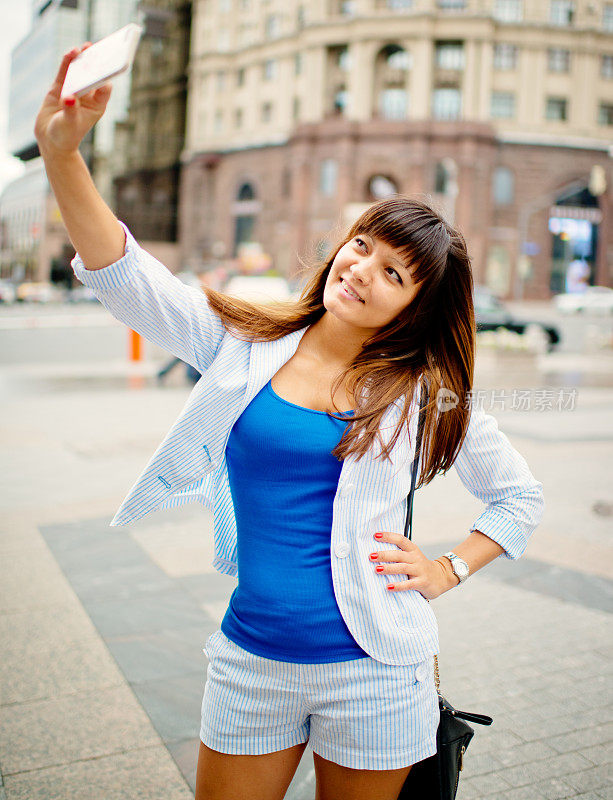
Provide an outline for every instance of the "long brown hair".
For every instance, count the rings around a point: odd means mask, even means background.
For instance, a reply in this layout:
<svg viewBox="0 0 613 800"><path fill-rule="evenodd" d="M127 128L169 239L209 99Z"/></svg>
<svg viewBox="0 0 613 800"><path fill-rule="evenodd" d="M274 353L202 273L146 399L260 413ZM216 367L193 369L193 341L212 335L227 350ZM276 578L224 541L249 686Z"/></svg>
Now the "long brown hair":
<svg viewBox="0 0 613 800"><path fill-rule="evenodd" d="M376 436L381 444L381 455L387 459L408 420L409 409L421 379L426 381L428 397L423 430L421 468L418 486L429 483L438 472L445 472L451 467L460 449L468 424L469 411L465 402L473 383L475 348L475 325L471 263L463 235L425 202L409 197L397 195L374 203L364 212L323 262L306 269L306 281L297 299L264 304L228 296L209 287L203 287L211 307L232 334L246 341L272 341L316 322L326 311L323 302L324 287L334 259L342 246L360 234L368 234L401 251L419 288L415 297L397 317L364 342L362 350L333 383L331 400L341 385L346 385L355 402L355 413L333 453L340 460L351 454L359 459L372 447ZM379 430L381 419L391 404L397 402L401 410L400 420L388 443L383 442ZM453 391L460 401L442 414L436 395L442 388Z"/></svg>

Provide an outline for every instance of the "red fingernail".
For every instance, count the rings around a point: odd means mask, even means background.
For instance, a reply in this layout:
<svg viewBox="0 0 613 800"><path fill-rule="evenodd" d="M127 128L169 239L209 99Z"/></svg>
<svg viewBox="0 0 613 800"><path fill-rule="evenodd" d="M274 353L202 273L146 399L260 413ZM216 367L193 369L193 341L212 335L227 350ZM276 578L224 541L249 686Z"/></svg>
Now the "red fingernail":
<svg viewBox="0 0 613 800"><path fill-rule="evenodd" d="M76 101L74 97L69 97L65 99L65 105L70 106L74 106Z"/></svg>
<svg viewBox="0 0 613 800"><path fill-rule="evenodd" d="M390 584L392 583L388 584L386 588L389 590L393 590L394 586L394 584Z"/></svg>
<svg viewBox="0 0 613 800"><path fill-rule="evenodd" d="M382 539L382 533L375 533L374 536L375 539Z"/></svg>
<svg viewBox="0 0 613 800"><path fill-rule="evenodd" d="M384 568L382 565L380 565L375 568L376 570L376 572L383 572Z"/></svg>
<svg viewBox="0 0 613 800"><path fill-rule="evenodd" d="M378 558L378 553L374 552L375 553L371 553L369 557L373 560L377 560Z"/></svg>

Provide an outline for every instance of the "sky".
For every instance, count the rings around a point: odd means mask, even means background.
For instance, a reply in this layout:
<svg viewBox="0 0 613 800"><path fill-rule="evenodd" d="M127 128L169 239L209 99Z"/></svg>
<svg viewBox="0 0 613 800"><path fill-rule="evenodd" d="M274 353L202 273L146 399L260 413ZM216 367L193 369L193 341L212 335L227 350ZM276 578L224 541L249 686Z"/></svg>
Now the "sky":
<svg viewBox="0 0 613 800"><path fill-rule="evenodd" d="M31 12L31 3L27 0L0 0L0 194L8 182L19 175L24 170L21 162L11 156L8 150L7 137L8 116L9 112L8 103L8 97L10 70L10 57L12 49L23 38L30 28Z"/></svg>

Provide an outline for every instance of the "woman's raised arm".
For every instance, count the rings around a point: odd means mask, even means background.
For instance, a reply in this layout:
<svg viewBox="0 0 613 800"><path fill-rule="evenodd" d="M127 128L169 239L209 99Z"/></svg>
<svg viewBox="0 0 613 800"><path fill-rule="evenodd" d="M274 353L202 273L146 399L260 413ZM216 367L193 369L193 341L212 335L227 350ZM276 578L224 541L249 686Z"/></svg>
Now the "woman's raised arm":
<svg viewBox="0 0 613 800"><path fill-rule="evenodd" d="M77 253L72 265L77 278L92 289L98 299L114 317L155 344L170 352L203 373L214 360L225 334L220 318L213 312L203 291L187 285L175 276L160 262L142 248L118 220L99 194L77 149L83 137L104 113L110 94L109 85L77 98L59 99L68 65L83 48L71 50L65 55L53 85L44 100L36 120L35 135L68 233Z"/></svg>
<svg viewBox="0 0 613 800"><path fill-rule="evenodd" d="M34 130L50 183L72 243L88 269L98 269L114 263L124 255L125 239L124 231L116 217L97 191L86 165L78 150L79 145L85 135L104 114L111 92L110 84L79 97L60 98L60 93L69 64L83 50L90 46L87 42L83 47L71 50L64 56L55 79L38 113Z"/></svg>

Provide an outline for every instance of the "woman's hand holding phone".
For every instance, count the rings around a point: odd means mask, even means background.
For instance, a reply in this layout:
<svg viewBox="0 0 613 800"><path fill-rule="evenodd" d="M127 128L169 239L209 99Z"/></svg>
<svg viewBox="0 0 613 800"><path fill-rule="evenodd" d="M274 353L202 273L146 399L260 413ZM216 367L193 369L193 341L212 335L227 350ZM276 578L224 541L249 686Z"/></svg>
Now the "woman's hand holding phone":
<svg viewBox="0 0 613 800"><path fill-rule="evenodd" d="M73 96L60 97L66 73L71 62L84 50L92 45L88 41L80 48L74 48L64 55L55 79L44 99L36 119L34 130L41 154L46 159L54 155L70 154L76 152L82 140L86 134L104 114L111 94L111 83L107 84L77 97Z"/></svg>

